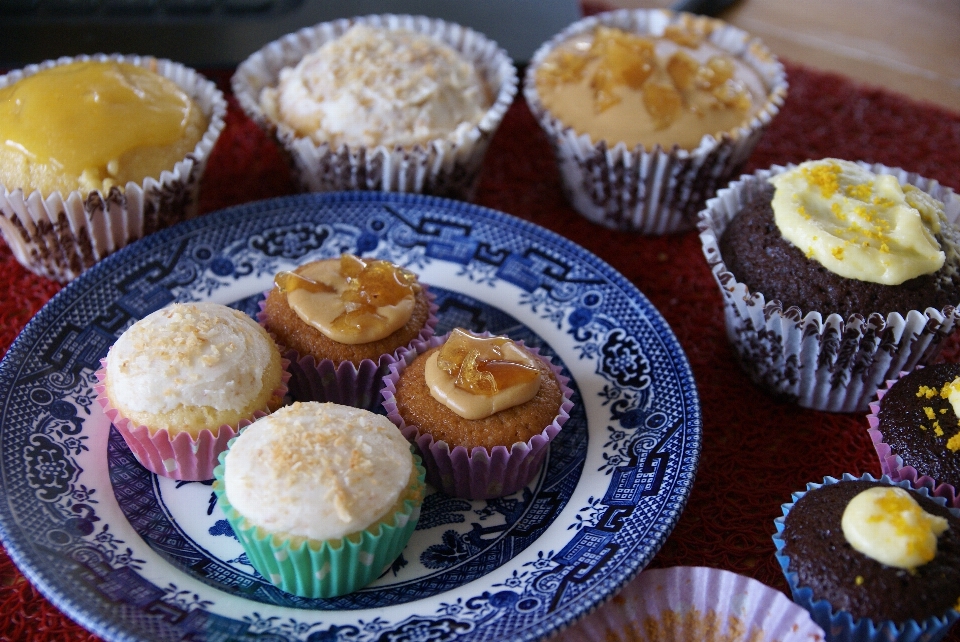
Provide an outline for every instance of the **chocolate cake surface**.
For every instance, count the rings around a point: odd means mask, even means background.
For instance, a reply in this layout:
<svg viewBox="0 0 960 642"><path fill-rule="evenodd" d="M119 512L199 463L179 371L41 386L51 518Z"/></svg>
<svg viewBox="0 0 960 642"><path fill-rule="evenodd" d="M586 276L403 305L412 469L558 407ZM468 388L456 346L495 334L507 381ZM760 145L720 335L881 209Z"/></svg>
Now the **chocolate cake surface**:
<svg viewBox="0 0 960 642"><path fill-rule="evenodd" d="M947 261L938 272L913 278L898 285L887 285L842 277L830 271L783 237L775 221L772 205L774 186L764 180L755 189L743 191L747 198L741 211L731 220L719 241L721 254L728 270L752 292L762 293L767 301L780 300L784 309L797 306L803 314L819 310L825 318L829 313L838 313L845 319L855 312L865 317L874 312L884 315L894 311L904 314L911 310L923 311L930 306L941 311L945 305L960 305L960 273L954 256L947 252ZM943 245L943 239L939 234L936 239Z"/></svg>
<svg viewBox="0 0 960 642"><path fill-rule="evenodd" d="M926 512L947 518L949 527L938 539L936 557L912 571L884 565L853 549L844 536L841 521L846 506L853 497L870 487L884 485L879 482L859 481L842 481L809 491L795 503L785 519L783 554L790 558L789 571L798 573L799 586L812 589L814 601L827 600L835 611L847 611L856 619L867 617L876 622L888 620L901 623L911 619L921 621L930 617L940 617L956 606L960 597L960 519L952 515L947 509L928 498L915 493L914 498Z"/></svg>
<svg viewBox="0 0 960 642"><path fill-rule="evenodd" d="M949 450L946 443L960 431L960 421L950 401L939 394L943 386L960 376L960 364L937 364L916 370L897 381L881 400L880 405L878 430L882 433L884 442L888 444L894 453L902 458L905 465L914 467L920 475L930 476L939 483L946 483L960 489L960 451ZM937 394L917 396L922 386L936 390Z"/></svg>

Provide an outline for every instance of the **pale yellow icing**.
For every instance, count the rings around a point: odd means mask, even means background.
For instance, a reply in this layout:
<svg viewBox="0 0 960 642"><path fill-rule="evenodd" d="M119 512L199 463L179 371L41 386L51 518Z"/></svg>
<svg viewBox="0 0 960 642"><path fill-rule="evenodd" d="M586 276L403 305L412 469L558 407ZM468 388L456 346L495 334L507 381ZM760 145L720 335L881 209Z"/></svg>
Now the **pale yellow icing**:
<svg viewBox="0 0 960 642"><path fill-rule="evenodd" d="M776 223L783 237L832 272L843 277L888 285L896 285L920 275L935 273L943 266L946 256L936 237L946 223L943 204L913 186L901 186L894 176L875 174L855 163L834 159L805 162L795 168L772 177L769 181L776 187L772 205Z"/></svg>

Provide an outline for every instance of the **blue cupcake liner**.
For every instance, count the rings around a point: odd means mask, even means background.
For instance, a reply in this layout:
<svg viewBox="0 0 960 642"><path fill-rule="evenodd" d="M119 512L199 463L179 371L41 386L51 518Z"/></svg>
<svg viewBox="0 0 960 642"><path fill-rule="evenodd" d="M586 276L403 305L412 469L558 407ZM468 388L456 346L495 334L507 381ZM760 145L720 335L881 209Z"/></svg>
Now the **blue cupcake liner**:
<svg viewBox="0 0 960 642"><path fill-rule="evenodd" d="M894 482L887 474L878 479L868 473L858 478L845 472L841 479L827 476L822 484L807 483L807 491L792 493L793 502L782 505L783 516L775 519L776 534L772 536L776 549L776 558L783 571L791 590L794 602L809 611L813 620L826 631L827 642L935 642L943 638L960 615L957 610L951 609L942 617L932 617L920 622L910 620L898 625L892 621L876 622L868 618L854 619L850 613L845 611L834 612L832 605L826 600L814 600L812 589L799 586L798 574L789 570L790 560L782 551L786 543L782 536L786 517L797 501L809 491L841 481L864 481L877 482L916 491L942 505L946 505L945 498L932 496L926 487L912 485L909 480ZM960 509L949 508L951 513L960 518Z"/></svg>

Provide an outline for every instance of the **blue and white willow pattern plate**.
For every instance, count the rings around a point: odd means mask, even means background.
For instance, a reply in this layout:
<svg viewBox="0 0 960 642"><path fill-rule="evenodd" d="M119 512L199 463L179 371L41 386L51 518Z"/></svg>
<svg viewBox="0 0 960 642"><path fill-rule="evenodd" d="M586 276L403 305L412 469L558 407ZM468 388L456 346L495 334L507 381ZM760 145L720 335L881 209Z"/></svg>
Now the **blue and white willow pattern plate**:
<svg viewBox="0 0 960 642"><path fill-rule="evenodd" d="M419 196L373 193L345 193L289 197L244 205L196 219L148 237L107 258L62 291L28 325L0 365L0 458L4 499L0 511L3 542L20 568L56 605L86 627L110 640L358 641L538 639L590 611L648 563L673 528L691 490L700 451L700 410L691 371L681 348L658 312L628 281L596 257L555 234L504 214L463 203ZM372 585L353 594L329 600L297 598L270 586L254 571L225 520L208 483L159 479L138 465L94 400L94 371L112 343L130 323L173 301L212 300L252 312L277 271L346 251L388 259L413 270L438 293L440 333L457 326L506 334L542 348L571 376L576 406L536 480L516 495L489 501L465 501L434 493L426 498L416 533L400 558Z"/></svg>

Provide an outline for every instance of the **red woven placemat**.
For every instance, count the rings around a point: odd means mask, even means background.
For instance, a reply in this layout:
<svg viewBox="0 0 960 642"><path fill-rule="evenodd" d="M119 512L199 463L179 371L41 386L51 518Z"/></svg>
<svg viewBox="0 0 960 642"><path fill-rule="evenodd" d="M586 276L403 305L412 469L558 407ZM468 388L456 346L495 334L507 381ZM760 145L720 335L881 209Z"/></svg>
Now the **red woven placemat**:
<svg viewBox="0 0 960 642"><path fill-rule="evenodd" d="M701 463L690 501L677 527L651 565L703 565L724 568L748 575L786 592L786 584L774 558L773 521L792 492L827 475L880 473L863 415L838 415L809 411L771 399L753 386L737 367L725 337L720 298L694 232L657 239L604 230L581 219L564 201L550 146L522 100L516 100L492 142L476 202L532 221L570 238L606 260L642 290L670 323L690 359L701 397L704 431ZM960 115L881 90L861 87L842 77L787 64L790 92L786 103L750 160L748 170L827 156L882 163L914 171L960 190ZM279 152L231 102L227 126L210 160L201 198L204 211L293 191ZM27 582L4 553L0 552L0 640L97 640L60 613ZM0 348L3 352L34 313L59 289L56 284L25 272L0 241ZM943 358L957 360L959 351L954 343ZM960 631L953 631L947 641L960 642Z"/></svg>

